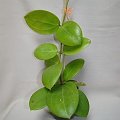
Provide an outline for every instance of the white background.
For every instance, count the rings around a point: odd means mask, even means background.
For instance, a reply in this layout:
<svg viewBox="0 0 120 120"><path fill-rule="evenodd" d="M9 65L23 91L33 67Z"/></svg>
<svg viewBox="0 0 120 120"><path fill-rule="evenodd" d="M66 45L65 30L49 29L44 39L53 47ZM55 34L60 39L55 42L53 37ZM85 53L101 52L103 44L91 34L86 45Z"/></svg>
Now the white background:
<svg viewBox="0 0 120 120"><path fill-rule="evenodd" d="M28 28L24 21L23 16L28 12L35 9L44 9L49 10L55 14L61 19L62 13L63 4L63 0L0 0L0 120L56 120L48 114L46 110L30 112L28 106L28 101L31 94L36 90L40 88L41 84L41 75L44 65L42 61L39 61L34 58L33 53L34 50L39 44L53 39L52 36L45 36L39 35ZM86 63L84 68L82 72L76 77L77 80L86 82L87 85L84 90L88 97L90 102L91 109L87 120L120 120L120 0L70 0L70 5L73 9L72 19L78 22L81 26L83 30L85 36L92 40L92 44L85 51L80 54L66 59L66 63L75 58L81 57L85 59ZM78 118L74 118L74 120L79 120Z"/></svg>

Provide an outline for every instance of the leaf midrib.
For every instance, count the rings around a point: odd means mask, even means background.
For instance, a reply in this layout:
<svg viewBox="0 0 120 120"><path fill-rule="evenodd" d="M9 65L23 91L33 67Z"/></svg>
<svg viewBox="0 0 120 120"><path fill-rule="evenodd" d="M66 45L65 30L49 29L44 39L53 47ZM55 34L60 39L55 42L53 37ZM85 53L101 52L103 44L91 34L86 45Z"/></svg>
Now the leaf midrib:
<svg viewBox="0 0 120 120"><path fill-rule="evenodd" d="M66 109L64 98L63 91L63 87L62 89L62 96L63 102L63 106L67 115L68 117L69 115Z"/></svg>
<svg viewBox="0 0 120 120"><path fill-rule="evenodd" d="M36 27L31 23L30 22L30 27L31 25L34 29L39 30L44 30L44 31L48 30L52 29L50 30L57 28L58 26L51 27L51 29L49 26L49 29L40 29Z"/></svg>
<svg viewBox="0 0 120 120"><path fill-rule="evenodd" d="M42 21L31 19L32 22L38 22L43 24L47 24L55 26L58 26L60 24L56 23L58 24L51 23L44 21L45 22Z"/></svg>

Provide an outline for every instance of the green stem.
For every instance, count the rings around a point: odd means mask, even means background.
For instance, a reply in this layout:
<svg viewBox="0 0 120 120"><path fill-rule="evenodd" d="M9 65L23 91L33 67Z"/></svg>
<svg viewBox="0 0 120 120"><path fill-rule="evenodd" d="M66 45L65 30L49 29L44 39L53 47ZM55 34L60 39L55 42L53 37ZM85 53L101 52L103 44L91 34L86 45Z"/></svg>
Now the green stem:
<svg viewBox="0 0 120 120"><path fill-rule="evenodd" d="M60 79L60 83L63 84L63 73L65 65L65 55L63 53L63 48L64 46L61 42L60 45L60 57L62 65L63 65L61 74ZM66 13L65 11L63 15L62 26L64 24L66 17ZM67 0L65 5L65 9L67 9L69 1L70 0Z"/></svg>
<svg viewBox="0 0 120 120"><path fill-rule="evenodd" d="M63 15L62 26L64 24L66 17L66 13L65 11ZM69 1L70 0L67 0L65 5L65 9L67 9Z"/></svg>

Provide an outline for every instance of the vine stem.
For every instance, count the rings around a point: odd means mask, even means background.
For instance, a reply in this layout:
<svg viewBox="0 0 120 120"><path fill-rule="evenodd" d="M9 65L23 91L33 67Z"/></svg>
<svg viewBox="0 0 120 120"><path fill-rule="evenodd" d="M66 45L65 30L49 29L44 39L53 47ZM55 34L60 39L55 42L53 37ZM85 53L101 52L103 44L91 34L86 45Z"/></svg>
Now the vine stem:
<svg viewBox="0 0 120 120"><path fill-rule="evenodd" d="M62 26L64 24L66 17L66 13L65 11L63 15ZM69 1L70 0L66 0L65 9L67 9Z"/></svg>
<svg viewBox="0 0 120 120"><path fill-rule="evenodd" d="M63 84L63 73L65 66L65 55L63 53L63 48L64 46L61 42L60 45L60 57L63 67L62 65L62 70L60 78L60 83ZM62 26L64 24L66 17L66 12L64 11L62 23ZM65 7L64 9L66 9L66 11L68 6L69 0L66 0Z"/></svg>

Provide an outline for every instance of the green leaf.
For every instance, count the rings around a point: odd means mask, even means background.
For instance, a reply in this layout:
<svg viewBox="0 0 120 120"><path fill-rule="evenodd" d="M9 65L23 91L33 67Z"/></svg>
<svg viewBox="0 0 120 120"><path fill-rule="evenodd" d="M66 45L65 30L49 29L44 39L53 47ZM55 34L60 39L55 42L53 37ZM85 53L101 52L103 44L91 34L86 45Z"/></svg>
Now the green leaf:
<svg viewBox="0 0 120 120"><path fill-rule="evenodd" d="M79 99L79 95L76 85L72 82L68 82L64 84L63 85L55 86L52 90L48 92L47 97L47 105L50 111L55 115L62 118L70 118L75 112L77 108Z"/></svg>
<svg viewBox="0 0 120 120"><path fill-rule="evenodd" d="M62 69L62 64L60 63L53 65L45 69L44 73L43 71L42 80L43 84L46 88L51 89L55 84L58 80L60 76Z"/></svg>
<svg viewBox="0 0 120 120"><path fill-rule="evenodd" d="M42 10L35 10L33 11L32 11L29 13L24 17L26 21L26 22L31 29L36 32L42 34L54 34L52 33L56 32L60 25L60 22L57 16L56 16L52 13L48 11Z"/></svg>
<svg viewBox="0 0 120 120"><path fill-rule="evenodd" d="M64 46L63 51L64 54L67 55L73 55L78 53L82 51L87 47L90 45L91 41L87 38L82 38L82 42L81 45L70 47L72 46Z"/></svg>
<svg viewBox="0 0 120 120"><path fill-rule="evenodd" d="M30 110L38 110L43 108L46 107L46 99L47 91L49 91L45 88L42 88L40 89L33 94L30 99L29 104Z"/></svg>
<svg viewBox="0 0 120 120"><path fill-rule="evenodd" d="M86 86L86 83L82 82L76 82L76 84L78 87L81 86Z"/></svg>
<svg viewBox="0 0 120 120"><path fill-rule="evenodd" d="M60 60L57 54L56 56L50 59L46 60L45 59L45 63L46 67L50 67L52 65L56 64L60 62Z"/></svg>
<svg viewBox="0 0 120 120"><path fill-rule="evenodd" d="M71 81L69 82L74 82L75 83L77 87L82 86L86 86L86 83L82 82L79 82L75 80L71 80L67 81L67 82Z"/></svg>
<svg viewBox="0 0 120 120"><path fill-rule="evenodd" d="M87 117L87 116L89 112L89 102L86 96L83 92L79 90L79 102L78 107L75 114L76 115L80 117Z"/></svg>
<svg viewBox="0 0 120 120"><path fill-rule="evenodd" d="M34 56L39 59L42 60L47 60L54 57L55 55L56 57L57 51L57 47L53 44L49 43L45 43L40 45L35 49L34 54Z"/></svg>
<svg viewBox="0 0 120 120"><path fill-rule="evenodd" d="M76 23L72 21L67 21L69 22L66 22L62 25L64 26L62 26L57 30L56 35L57 40L58 40L65 45L69 46L73 46L80 45L81 44L82 36L82 31L79 25Z"/></svg>
<svg viewBox="0 0 120 120"><path fill-rule="evenodd" d="M82 59L77 59L75 60L74 60L68 64L66 66L63 73L63 79L66 81L71 80L80 70L81 72L81 68L82 69L84 64L84 60Z"/></svg>

